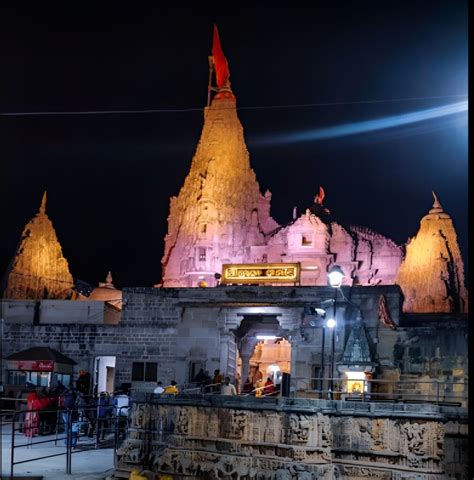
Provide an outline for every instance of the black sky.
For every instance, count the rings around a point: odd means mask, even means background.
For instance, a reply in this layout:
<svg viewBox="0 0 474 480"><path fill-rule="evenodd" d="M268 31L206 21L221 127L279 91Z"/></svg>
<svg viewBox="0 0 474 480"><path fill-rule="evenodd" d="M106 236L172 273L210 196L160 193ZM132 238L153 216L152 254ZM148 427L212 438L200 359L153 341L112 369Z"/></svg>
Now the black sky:
<svg viewBox="0 0 474 480"><path fill-rule="evenodd" d="M0 112L119 110L202 108L205 104L213 21L218 22L223 48L229 62L233 89L240 107L459 95L467 95L467 2L329 2L309 8L277 8L269 3L245 8L232 5L232 10L178 7L70 9L61 11L43 7L1 9L0 40L2 47L2 73L0 77ZM3 226L0 247L0 269L3 273L13 254L24 225L37 211L43 189L48 189L48 213L53 222L74 278L96 284L111 269L117 286L146 286L159 282L169 197L178 193L189 167L202 127L202 112L116 115L0 117L2 174L0 205ZM427 109L463 100L455 97L430 100L285 109L240 110L239 115L245 131L252 164L263 192L268 188L273 192L272 214L279 223L290 221L293 205L304 211L321 185L326 189L326 204L340 221L367 226L402 243L417 232L420 219L432 205L431 189L437 192L442 205L453 219L467 268L467 114L460 114L380 132L304 143L262 147L253 142L269 134L279 135Z"/></svg>

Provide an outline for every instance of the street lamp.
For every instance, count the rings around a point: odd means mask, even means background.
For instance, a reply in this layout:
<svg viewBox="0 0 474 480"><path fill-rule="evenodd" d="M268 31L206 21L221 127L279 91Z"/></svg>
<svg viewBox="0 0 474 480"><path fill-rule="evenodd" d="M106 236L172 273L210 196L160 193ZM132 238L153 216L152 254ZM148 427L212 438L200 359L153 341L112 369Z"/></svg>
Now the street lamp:
<svg viewBox="0 0 474 480"><path fill-rule="evenodd" d="M334 384L334 371L335 349L335 339L337 322L336 321L336 312L337 290L341 287L344 276L344 273L341 267L337 265L333 265L328 271L328 275L329 284L334 288L333 311L333 318L327 319L326 326L332 330L332 337L331 360L331 366L330 389L331 395L332 395Z"/></svg>

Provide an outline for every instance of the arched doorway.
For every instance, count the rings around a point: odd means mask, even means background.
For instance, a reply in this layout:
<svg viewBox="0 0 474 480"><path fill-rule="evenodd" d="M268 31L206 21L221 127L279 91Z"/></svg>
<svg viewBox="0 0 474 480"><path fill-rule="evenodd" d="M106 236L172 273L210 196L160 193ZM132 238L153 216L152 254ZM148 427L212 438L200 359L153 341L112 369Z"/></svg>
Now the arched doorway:
<svg viewBox="0 0 474 480"><path fill-rule="evenodd" d="M288 332L282 329L275 314L259 314L255 315L244 315L239 327L233 332L235 336L238 349L237 370L237 377L242 388L247 378L251 379L254 386L263 386L268 377L276 384L281 383L282 373L290 373L291 365L291 344L286 338Z"/></svg>

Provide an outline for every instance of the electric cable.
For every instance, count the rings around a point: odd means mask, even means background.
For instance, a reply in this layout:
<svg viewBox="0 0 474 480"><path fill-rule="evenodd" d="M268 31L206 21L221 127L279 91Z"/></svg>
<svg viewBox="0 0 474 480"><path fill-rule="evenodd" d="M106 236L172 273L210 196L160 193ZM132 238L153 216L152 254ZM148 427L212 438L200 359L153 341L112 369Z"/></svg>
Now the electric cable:
<svg viewBox="0 0 474 480"><path fill-rule="evenodd" d="M294 108L325 107L333 106L356 105L366 104L389 103L411 101L418 101L465 97L469 96L465 94L457 94L455 95L446 95L387 99L358 100L356 101L339 101L315 103L279 105L248 106L234 107L238 110L264 110ZM207 107L194 107L180 109L176 108L166 109L121 110L101 110L79 111L50 111L28 112L0 112L0 116L10 117L33 116L75 115L91 115L114 114L132 114L155 113L178 113L201 112ZM221 110L230 109L234 109L232 106Z"/></svg>

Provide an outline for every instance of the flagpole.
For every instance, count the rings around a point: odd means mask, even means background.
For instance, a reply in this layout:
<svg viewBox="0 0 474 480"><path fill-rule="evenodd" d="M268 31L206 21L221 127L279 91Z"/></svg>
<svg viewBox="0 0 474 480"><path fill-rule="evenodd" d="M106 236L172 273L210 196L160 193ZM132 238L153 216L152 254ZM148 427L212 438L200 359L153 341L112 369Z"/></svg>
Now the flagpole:
<svg viewBox="0 0 474 480"><path fill-rule="evenodd" d="M208 90L207 107L211 106L210 105L211 96L212 84L212 79L213 67L214 63L213 60L213 56L209 56L208 58L209 64L209 73Z"/></svg>

